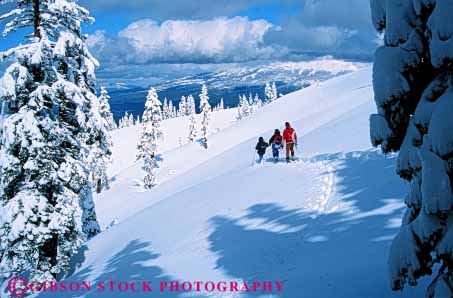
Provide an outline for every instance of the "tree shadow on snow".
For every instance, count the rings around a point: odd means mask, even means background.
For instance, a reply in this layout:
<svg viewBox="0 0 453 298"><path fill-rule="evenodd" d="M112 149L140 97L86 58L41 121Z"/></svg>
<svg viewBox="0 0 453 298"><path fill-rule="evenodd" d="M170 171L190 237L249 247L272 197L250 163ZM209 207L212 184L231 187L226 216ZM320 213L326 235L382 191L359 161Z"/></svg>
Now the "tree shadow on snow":
<svg viewBox="0 0 453 298"><path fill-rule="evenodd" d="M349 297L388 297L392 295L387 277L387 256L391 240L397 231L404 208L402 204L405 188L403 183L395 174L395 157L387 158L375 151L367 151L317 156L310 161L335 162L336 196L342 202L337 206L343 206L329 213L305 212L300 209L290 209L277 203L257 204L248 208L245 216L238 218L230 218L219 216L210 219L214 230L209 237L210 249L218 255L217 267L233 277L249 281L286 281L282 293L274 293L275 297L290 298L299 297L310 298ZM247 298L261 296L262 292L248 294ZM406 297L414 297L409 290Z"/></svg>
<svg viewBox="0 0 453 298"><path fill-rule="evenodd" d="M41 294L39 297L52 297L65 298L88 297L107 297L111 298L134 297L147 297L174 298L179 294L166 292L162 293L159 290L159 283L173 281L170 277L165 275L162 269L157 266L148 264L148 262L158 259L159 255L152 252L150 248L151 244L147 242L143 242L135 240L130 242L120 251L109 259L104 268L102 273L93 280L93 266L90 266L76 273L64 281L68 285L72 282L81 283L85 281L91 282L91 290L83 290L83 286L79 291L70 291ZM143 287L143 282L148 282L151 286L152 292L149 292L149 287ZM132 281L137 281L134 287L137 291L133 292L130 285ZM128 282L127 291L125 283L119 288L121 282ZM105 287L100 287L98 283L102 283ZM115 281L112 285L111 281Z"/></svg>

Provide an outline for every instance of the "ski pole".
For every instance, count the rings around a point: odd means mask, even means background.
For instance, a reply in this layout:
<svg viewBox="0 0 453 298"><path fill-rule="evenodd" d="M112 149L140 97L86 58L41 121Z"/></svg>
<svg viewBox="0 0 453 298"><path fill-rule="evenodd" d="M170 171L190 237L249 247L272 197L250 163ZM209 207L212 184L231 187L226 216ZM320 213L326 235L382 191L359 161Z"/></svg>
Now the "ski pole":
<svg viewBox="0 0 453 298"><path fill-rule="evenodd" d="M253 156L251 164L251 166L253 166L255 162L256 151L255 149Z"/></svg>

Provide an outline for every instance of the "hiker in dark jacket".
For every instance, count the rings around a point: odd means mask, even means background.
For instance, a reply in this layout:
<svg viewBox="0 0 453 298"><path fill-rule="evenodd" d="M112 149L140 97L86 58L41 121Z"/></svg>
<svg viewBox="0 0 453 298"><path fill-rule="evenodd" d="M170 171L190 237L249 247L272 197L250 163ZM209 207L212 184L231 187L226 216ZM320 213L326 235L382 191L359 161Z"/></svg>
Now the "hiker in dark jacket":
<svg viewBox="0 0 453 298"><path fill-rule="evenodd" d="M277 162L279 157L279 150L283 148L282 141L282 137L280 131L281 130L276 129L273 136L270 138L269 143L272 147L273 157L275 162Z"/></svg>
<svg viewBox="0 0 453 298"><path fill-rule="evenodd" d="M264 141L263 137L260 137L255 149L256 149L259 156L259 163L261 163L267 148L270 145Z"/></svg>

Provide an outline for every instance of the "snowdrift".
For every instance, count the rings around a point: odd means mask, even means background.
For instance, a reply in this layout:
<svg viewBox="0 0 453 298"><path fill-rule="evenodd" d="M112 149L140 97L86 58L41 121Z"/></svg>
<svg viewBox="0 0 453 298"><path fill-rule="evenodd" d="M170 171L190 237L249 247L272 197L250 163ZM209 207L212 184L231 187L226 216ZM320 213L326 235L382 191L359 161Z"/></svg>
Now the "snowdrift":
<svg viewBox="0 0 453 298"><path fill-rule="evenodd" d="M409 289L403 293L392 293L389 288L386 265L388 248L400 223L403 209L402 198L405 186L394 173L395 159L370 149L368 115L375 111L371 82L371 69L367 68L288 95L264 107L253 115L239 122L234 122L235 110L227 110L214 115L216 131L210 138L208 151L195 143L178 147L177 138L186 136L187 118L164 123L167 134L171 136L164 145L159 172L160 185L150 191L143 191L138 182L143 176L139 162L134 161L137 128L129 128L118 131L114 138L116 162L112 171L112 188L96 197L98 215L104 228L115 219L118 223L88 243L74 260L74 271L68 281L147 280L157 284L162 281L284 281L283 291L279 293L247 292L222 292L160 293L157 285L152 293L98 292L59 293L58 297L283 297L287 298L344 297L350 298L377 297L421 297L423 289ZM288 164L265 163L251 166L254 146L259 136L269 138L276 127L282 129L285 121L291 121L301 139L298 154L301 158L299 162Z"/></svg>

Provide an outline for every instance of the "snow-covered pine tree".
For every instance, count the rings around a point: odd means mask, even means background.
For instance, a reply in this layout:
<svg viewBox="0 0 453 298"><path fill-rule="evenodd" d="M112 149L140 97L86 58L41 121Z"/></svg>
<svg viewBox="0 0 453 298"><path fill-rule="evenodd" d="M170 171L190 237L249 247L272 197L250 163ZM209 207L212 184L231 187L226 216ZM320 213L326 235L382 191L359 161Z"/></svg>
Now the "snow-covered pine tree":
<svg viewBox="0 0 453 298"><path fill-rule="evenodd" d="M132 127L134 124L134 117L132 113L130 114L129 115L127 122L128 124L127 125L128 127Z"/></svg>
<svg viewBox="0 0 453 298"><path fill-rule="evenodd" d="M237 120L241 120L248 115L244 114L244 105L243 96L241 95L239 95L239 101L238 105L237 116L236 115Z"/></svg>
<svg viewBox="0 0 453 298"><path fill-rule="evenodd" d="M100 105L99 107L99 111L102 117L106 123L107 129L110 131L114 130L117 128L114 120L113 115L110 109L110 105L109 103L110 97L105 87L101 87L101 93L99 97L99 101Z"/></svg>
<svg viewBox="0 0 453 298"><path fill-rule="evenodd" d="M262 107L263 103L261 99L259 97L257 93L254 98L254 105L256 108L254 109L258 109Z"/></svg>
<svg viewBox="0 0 453 298"><path fill-rule="evenodd" d="M98 111L101 117L101 122L96 124L96 130L98 130L98 135L93 137L91 151L89 158L89 162L91 171L91 181L97 193L99 193L104 189L109 189L109 181L107 173L107 168L112 162L112 150L111 152L112 143L111 138L108 132L116 129L116 124L110 109L109 101L110 97L105 87L101 87L101 93L98 99L99 105ZM91 112L96 113L96 108ZM91 107L95 108L94 103Z"/></svg>
<svg viewBox="0 0 453 298"><path fill-rule="evenodd" d="M144 178L144 184L145 188L149 189L157 185L156 169L158 166L156 158L158 151L159 143L163 137L163 133L161 127L162 117L161 102L160 102L155 88L151 88L148 93L142 120L142 129L141 134L137 148L138 152L137 159L143 159L144 164L143 169L146 174Z"/></svg>
<svg viewBox="0 0 453 298"><path fill-rule="evenodd" d="M255 109L253 97L251 93L250 93L248 98L249 114L253 114L255 111Z"/></svg>
<svg viewBox="0 0 453 298"><path fill-rule="evenodd" d="M247 117L251 114L250 107L248 100L245 94L240 97L240 100L241 114L243 118L246 117Z"/></svg>
<svg viewBox="0 0 453 298"><path fill-rule="evenodd" d="M178 117L178 113L176 107L177 106L172 106L172 114L171 112L172 118L174 118Z"/></svg>
<svg viewBox="0 0 453 298"><path fill-rule="evenodd" d="M141 123L140 115L137 115L136 119L135 120L134 125L140 125Z"/></svg>
<svg viewBox="0 0 453 298"><path fill-rule="evenodd" d="M128 123L129 115L126 111L124 115L123 113L123 116L120 121L121 121L122 127L119 128L123 128L128 127Z"/></svg>
<svg viewBox="0 0 453 298"><path fill-rule="evenodd" d="M268 104L273 101L273 95L272 88L270 84L271 83L266 83L264 92L265 96L265 100L264 103L267 104Z"/></svg>
<svg viewBox="0 0 453 298"><path fill-rule="evenodd" d="M162 116L163 120L169 119L168 105L168 101L166 97L165 97L163 102L162 109Z"/></svg>
<svg viewBox="0 0 453 298"><path fill-rule="evenodd" d="M85 157L86 163L89 166L91 187L99 193L104 189L109 189L109 181L107 173L107 168L112 162L112 153L111 149L113 145L109 132L109 124L103 116L103 112L109 111L111 119L109 121L114 124L113 118L108 106L104 108L98 98L92 93L86 93L86 95L90 109L89 117L87 123L87 131L82 138L81 142L85 141L90 150ZM106 117L110 117L107 113ZM91 192L91 189L86 191ZM87 195L91 196L91 193Z"/></svg>
<svg viewBox="0 0 453 298"><path fill-rule="evenodd" d="M275 81L274 83L273 81L271 89L272 101L274 101L278 99L278 91L276 85Z"/></svg>
<svg viewBox="0 0 453 298"><path fill-rule="evenodd" d="M179 104L179 110L178 112L179 116L183 116L187 115L187 106L186 97L184 96L182 96L180 101Z"/></svg>
<svg viewBox="0 0 453 298"><path fill-rule="evenodd" d="M219 110L224 110L224 100L222 97L219 104Z"/></svg>
<svg viewBox="0 0 453 298"><path fill-rule="evenodd" d="M6 71L1 80L0 98L4 115L1 128L0 163L0 271L5 275L29 273L31 281L51 281L68 268L69 259L85 239L99 232L88 178L89 170L86 162L94 136L104 133L95 127L102 122L97 98L94 94L94 72L97 62L88 52L80 28L82 22L92 22L87 11L72 1L62 0L56 2L48 0L17 0L13 1L0 1L0 5L7 3L15 7L11 12L1 16L0 20L7 20L4 35L23 28L32 28L34 33L24 44L0 54L1 59L9 57L15 61Z"/></svg>
<svg viewBox="0 0 453 298"><path fill-rule="evenodd" d="M189 95L186 100L187 102L188 107L188 111L189 115L196 114L196 106L194 97L191 95Z"/></svg>
<svg viewBox="0 0 453 298"><path fill-rule="evenodd" d="M118 122L118 128L120 129L124 127L123 117L121 117Z"/></svg>
<svg viewBox="0 0 453 298"><path fill-rule="evenodd" d="M237 114L236 119L238 120L242 120L244 118L243 113L242 100L241 100L240 100L239 104L237 108ZM243 98L240 97L240 99L241 99Z"/></svg>
<svg viewBox="0 0 453 298"><path fill-rule="evenodd" d="M210 129L210 121L211 107L209 103L208 91L207 86L203 84L201 93L199 94L200 100L201 122L201 128L202 144L207 150L208 146L208 137Z"/></svg>
<svg viewBox="0 0 453 298"><path fill-rule="evenodd" d="M168 119L173 118L174 118L174 109L172 101L173 100L169 100L168 105Z"/></svg>
<svg viewBox="0 0 453 298"><path fill-rule="evenodd" d="M167 112L167 117L168 117L167 119L175 118L174 112L174 108L172 100L169 100L168 102L167 109L166 114Z"/></svg>
<svg viewBox="0 0 453 298"><path fill-rule="evenodd" d="M197 123L195 114L191 114L189 118L189 126L188 141L190 142L194 142L197 138L198 134Z"/></svg>
<svg viewBox="0 0 453 298"><path fill-rule="evenodd" d="M453 197L452 192L453 166L453 119L450 114L453 109L453 74L452 70L453 54L453 29L451 21L453 14L453 2L437 0L417 0L393 1L373 0L371 3L373 24L378 31L384 33L384 45L376 50L373 73L373 81L378 114L371 115L370 122L372 144L381 147L384 153L398 151L397 172L403 179L410 181L410 190L405 199L407 209L399 232L393 241L389 259L389 269L391 285L394 290L402 290L405 285L415 285L422 276L431 275L433 270L437 270L428 291L428 297L453 297Z"/></svg>
<svg viewBox="0 0 453 298"><path fill-rule="evenodd" d="M128 111L125 111L124 115L123 116L120 120L119 126L120 128L124 128L129 126L129 115Z"/></svg>
<svg viewBox="0 0 453 298"><path fill-rule="evenodd" d="M110 138L106 127L99 112L99 102L95 94L95 69L100 65L91 55L85 43L85 37L81 32L81 22L94 22L88 11L73 1L61 0L58 1L49 1L49 8L55 12L51 20L61 27L54 50L55 67L58 69L60 76L54 86L57 91L57 97L61 102L60 107L65 107L65 112L60 116L60 120L67 125L69 129L73 131L81 145L82 158L92 174L96 167L94 163L97 155L110 160ZM93 198L92 200L91 186L88 181L80 193L83 212L83 230L89 239L101 231L97 222ZM81 107L74 106L74 102L78 103ZM87 147L88 151L82 148ZM78 123L74 122L76 118Z"/></svg>

